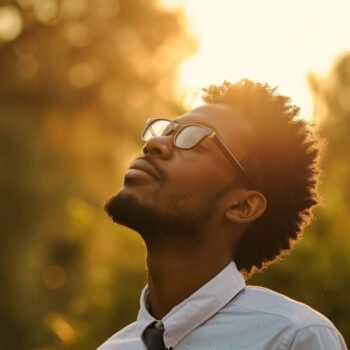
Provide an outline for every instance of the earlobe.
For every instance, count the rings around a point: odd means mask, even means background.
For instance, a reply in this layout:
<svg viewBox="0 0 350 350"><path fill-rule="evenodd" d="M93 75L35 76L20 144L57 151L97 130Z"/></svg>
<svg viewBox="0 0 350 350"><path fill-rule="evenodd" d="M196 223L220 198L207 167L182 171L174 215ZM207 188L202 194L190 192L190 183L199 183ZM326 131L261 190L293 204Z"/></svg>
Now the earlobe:
<svg viewBox="0 0 350 350"><path fill-rule="evenodd" d="M232 222L244 224L252 222L258 219L265 211L267 206L267 202L265 196L261 193L257 191L247 191L244 195L239 201L233 204L226 210L225 215L226 219Z"/></svg>

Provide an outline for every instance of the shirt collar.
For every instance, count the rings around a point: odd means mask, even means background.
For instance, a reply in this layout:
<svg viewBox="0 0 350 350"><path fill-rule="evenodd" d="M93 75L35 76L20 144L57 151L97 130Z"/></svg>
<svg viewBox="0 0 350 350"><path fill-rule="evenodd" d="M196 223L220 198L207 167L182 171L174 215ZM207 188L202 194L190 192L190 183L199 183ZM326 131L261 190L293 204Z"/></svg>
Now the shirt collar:
<svg viewBox="0 0 350 350"><path fill-rule="evenodd" d="M169 311L162 320L165 329L164 336L164 341L167 347L174 347L187 335L219 311L245 287L245 281L243 277L232 260L228 265L208 282L182 302ZM137 319L137 327L140 337L145 329L152 323L157 321L148 311L146 302L148 293L148 283L141 292L140 304L140 308Z"/></svg>

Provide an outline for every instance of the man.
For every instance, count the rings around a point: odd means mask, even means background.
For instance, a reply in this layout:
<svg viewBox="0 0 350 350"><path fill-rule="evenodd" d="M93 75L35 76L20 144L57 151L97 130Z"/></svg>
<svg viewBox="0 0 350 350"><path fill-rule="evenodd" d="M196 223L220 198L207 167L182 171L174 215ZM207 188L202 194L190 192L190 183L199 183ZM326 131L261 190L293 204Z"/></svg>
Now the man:
<svg viewBox="0 0 350 350"><path fill-rule="evenodd" d="M149 120L142 136L144 141L143 156L135 160L127 171L120 192L106 203L105 210L114 222L125 225L139 233L145 242L147 249L148 283L141 293L141 306L136 322L124 328L100 346L99 350L175 349L180 350L226 349L243 350L308 350L319 349L328 350L347 349L344 340L331 321L309 307L268 289L245 285L245 279L287 253L312 217L311 209L320 201L316 190L319 176L319 158L323 145L304 120L296 119L299 109L291 104L288 97L278 95L268 85L243 80L234 84L225 81L221 86L209 86L204 97L206 104L182 115L172 121L163 118Z"/></svg>

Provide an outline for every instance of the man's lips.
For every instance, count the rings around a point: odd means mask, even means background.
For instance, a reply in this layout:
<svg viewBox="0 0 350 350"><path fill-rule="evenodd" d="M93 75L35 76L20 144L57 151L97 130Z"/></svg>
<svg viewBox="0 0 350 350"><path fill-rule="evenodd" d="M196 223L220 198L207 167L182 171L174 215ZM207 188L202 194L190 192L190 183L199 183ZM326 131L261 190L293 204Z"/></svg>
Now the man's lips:
<svg viewBox="0 0 350 350"><path fill-rule="evenodd" d="M154 167L152 167L154 166L144 159L136 159L136 160L132 162L128 170L133 169L139 170L144 172L146 173L155 179L158 180L161 178L158 172Z"/></svg>

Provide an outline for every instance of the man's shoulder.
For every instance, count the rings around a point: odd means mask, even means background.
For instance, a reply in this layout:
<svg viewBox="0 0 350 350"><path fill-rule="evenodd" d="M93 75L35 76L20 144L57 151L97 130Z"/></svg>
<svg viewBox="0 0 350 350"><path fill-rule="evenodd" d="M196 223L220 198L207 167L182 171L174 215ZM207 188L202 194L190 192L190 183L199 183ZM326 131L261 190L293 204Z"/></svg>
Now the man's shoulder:
<svg viewBox="0 0 350 350"><path fill-rule="evenodd" d="M280 318L283 319L296 329L300 329L312 326L322 326L330 328L335 328L332 322L326 317L311 307L303 303L267 288L256 286L247 286L241 296L233 303L248 311L263 314L267 316Z"/></svg>
<svg viewBox="0 0 350 350"><path fill-rule="evenodd" d="M132 340L132 339L137 337L137 323L136 321L126 326L114 334L101 345L97 350L108 350L117 345L124 339Z"/></svg>

